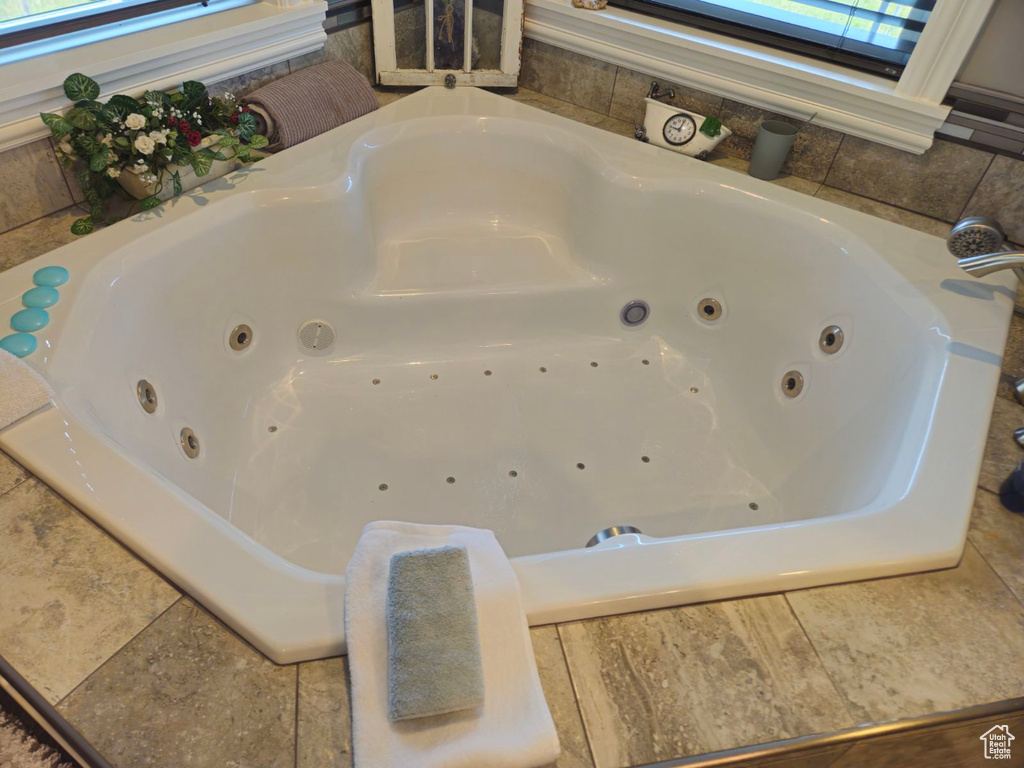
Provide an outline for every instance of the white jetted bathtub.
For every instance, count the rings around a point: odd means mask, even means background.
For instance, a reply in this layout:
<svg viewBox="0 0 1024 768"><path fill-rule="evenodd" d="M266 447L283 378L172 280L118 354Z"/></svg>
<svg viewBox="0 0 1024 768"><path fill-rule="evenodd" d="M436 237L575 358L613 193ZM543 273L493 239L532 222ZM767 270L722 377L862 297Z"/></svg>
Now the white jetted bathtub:
<svg viewBox="0 0 1024 768"><path fill-rule="evenodd" d="M343 652L343 571L364 525L379 518L493 528L518 574L532 624L953 566L962 551L1014 294L1013 275L976 280L960 272L941 240L720 168L562 119L479 90L428 89L136 219L111 227L0 275L0 312L10 317L39 267L63 264L72 275L30 361L57 391L55 406L0 433L0 445L276 661L290 662ZM650 313L639 326L623 323L623 308L644 301ZM584 548L593 535L614 525L640 529Z"/></svg>

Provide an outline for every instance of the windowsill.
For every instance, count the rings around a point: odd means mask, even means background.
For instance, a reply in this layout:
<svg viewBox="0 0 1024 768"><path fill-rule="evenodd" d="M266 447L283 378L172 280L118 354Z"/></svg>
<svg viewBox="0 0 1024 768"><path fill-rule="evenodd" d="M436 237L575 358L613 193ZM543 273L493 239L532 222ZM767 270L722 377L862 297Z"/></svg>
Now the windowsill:
<svg viewBox="0 0 1024 768"><path fill-rule="evenodd" d="M935 131L942 125L950 108L900 94L896 82L799 55L681 25L618 8L591 11L574 8L568 0L527 0L525 31L526 37L765 109L807 119L816 112L815 124L919 154L931 146Z"/></svg>
<svg viewBox="0 0 1024 768"><path fill-rule="evenodd" d="M320 49L326 37L322 26L327 3L320 0L286 7L269 2L258 2L72 48L65 48L0 66L0 152L50 135L37 114L65 110L69 105L61 87L66 76L77 71L86 73L102 85L101 100L117 92L137 95L146 90L169 90L190 79L213 83Z"/></svg>

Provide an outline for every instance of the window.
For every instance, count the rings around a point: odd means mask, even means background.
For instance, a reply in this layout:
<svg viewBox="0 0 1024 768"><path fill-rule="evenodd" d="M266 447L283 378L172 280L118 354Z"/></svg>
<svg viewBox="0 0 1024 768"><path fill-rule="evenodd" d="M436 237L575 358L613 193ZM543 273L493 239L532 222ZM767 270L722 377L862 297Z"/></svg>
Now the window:
<svg viewBox="0 0 1024 768"><path fill-rule="evenodd" d="M732 35L897 78L907 63L935 5L935 0L905 0L898 2L883 0L611 0L612 4L720 33Z"/></svg>
<svg viewBox="0 0 1024 768"><path fill-rule="evenodd" d="M189 5L208 6L211 0L0 0L0 48L5 48L103 25L115 23L145 15L174 9Z"/></svg>

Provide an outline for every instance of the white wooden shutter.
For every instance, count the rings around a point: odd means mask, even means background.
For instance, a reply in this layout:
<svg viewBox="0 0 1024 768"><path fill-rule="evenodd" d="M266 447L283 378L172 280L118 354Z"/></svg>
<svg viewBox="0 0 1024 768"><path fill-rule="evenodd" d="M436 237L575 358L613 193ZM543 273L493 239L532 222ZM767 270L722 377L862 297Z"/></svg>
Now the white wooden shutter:
<svg viewBox="0 0 1024 768"><path fill-rule="evenodd" d="M431 85L516 86L520 69L524 0L424 0L410 4L405 0L372 0L372 13L377 82L383 85ZM501 9L500 17L495 11L495 7Z"/></svg>

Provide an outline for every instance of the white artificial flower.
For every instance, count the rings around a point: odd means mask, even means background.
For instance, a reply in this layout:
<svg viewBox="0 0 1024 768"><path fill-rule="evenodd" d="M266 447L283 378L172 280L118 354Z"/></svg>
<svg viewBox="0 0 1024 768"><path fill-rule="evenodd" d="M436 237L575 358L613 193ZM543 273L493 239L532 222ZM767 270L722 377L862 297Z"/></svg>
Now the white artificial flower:
<svg viewBox="0 0 1024 768"><path fill-rule="evenodd" d="M67 141L63 141L57 146L64 154L71 155L73 152L73 147Z"/></svg>
<svg viewBox="0 0 1024 768"><path fill-rule="evenodd" d="M100 139L100 143L105 146L110 147L112 143L112 138L113 138L111 134L103 134Z"/></svg>
<svg viewBox="0 0 1024 768"><path fill-rule="evenodd" d="M150 132L149 137L155 142L159 144L166 144L167 138L168 130L164 129L165 130L155 130Z"/></svg>
<svg viewBox="0 0 1024 768"><path fill-rule="evenodd" d="M156 144L154 140L148 136L144 135L139 135L134 142L135 148L144 155L148 155L152 154L155 148Z"/></svg>
<svg viewBox="0 0 1024 768"><path fill-rule="evenodd" d="M146 123L146 118L140 114L132 113L127 116L125 120L125 124L129 129L136 130L143 128Z"/></svg>
<svg viewBox="0 0 1024 768"><path fill-rule="evenodd" d="M106 169L107 175L111 178L116 178L121 174L121 169L115 166L111 166Z"/></svg>

